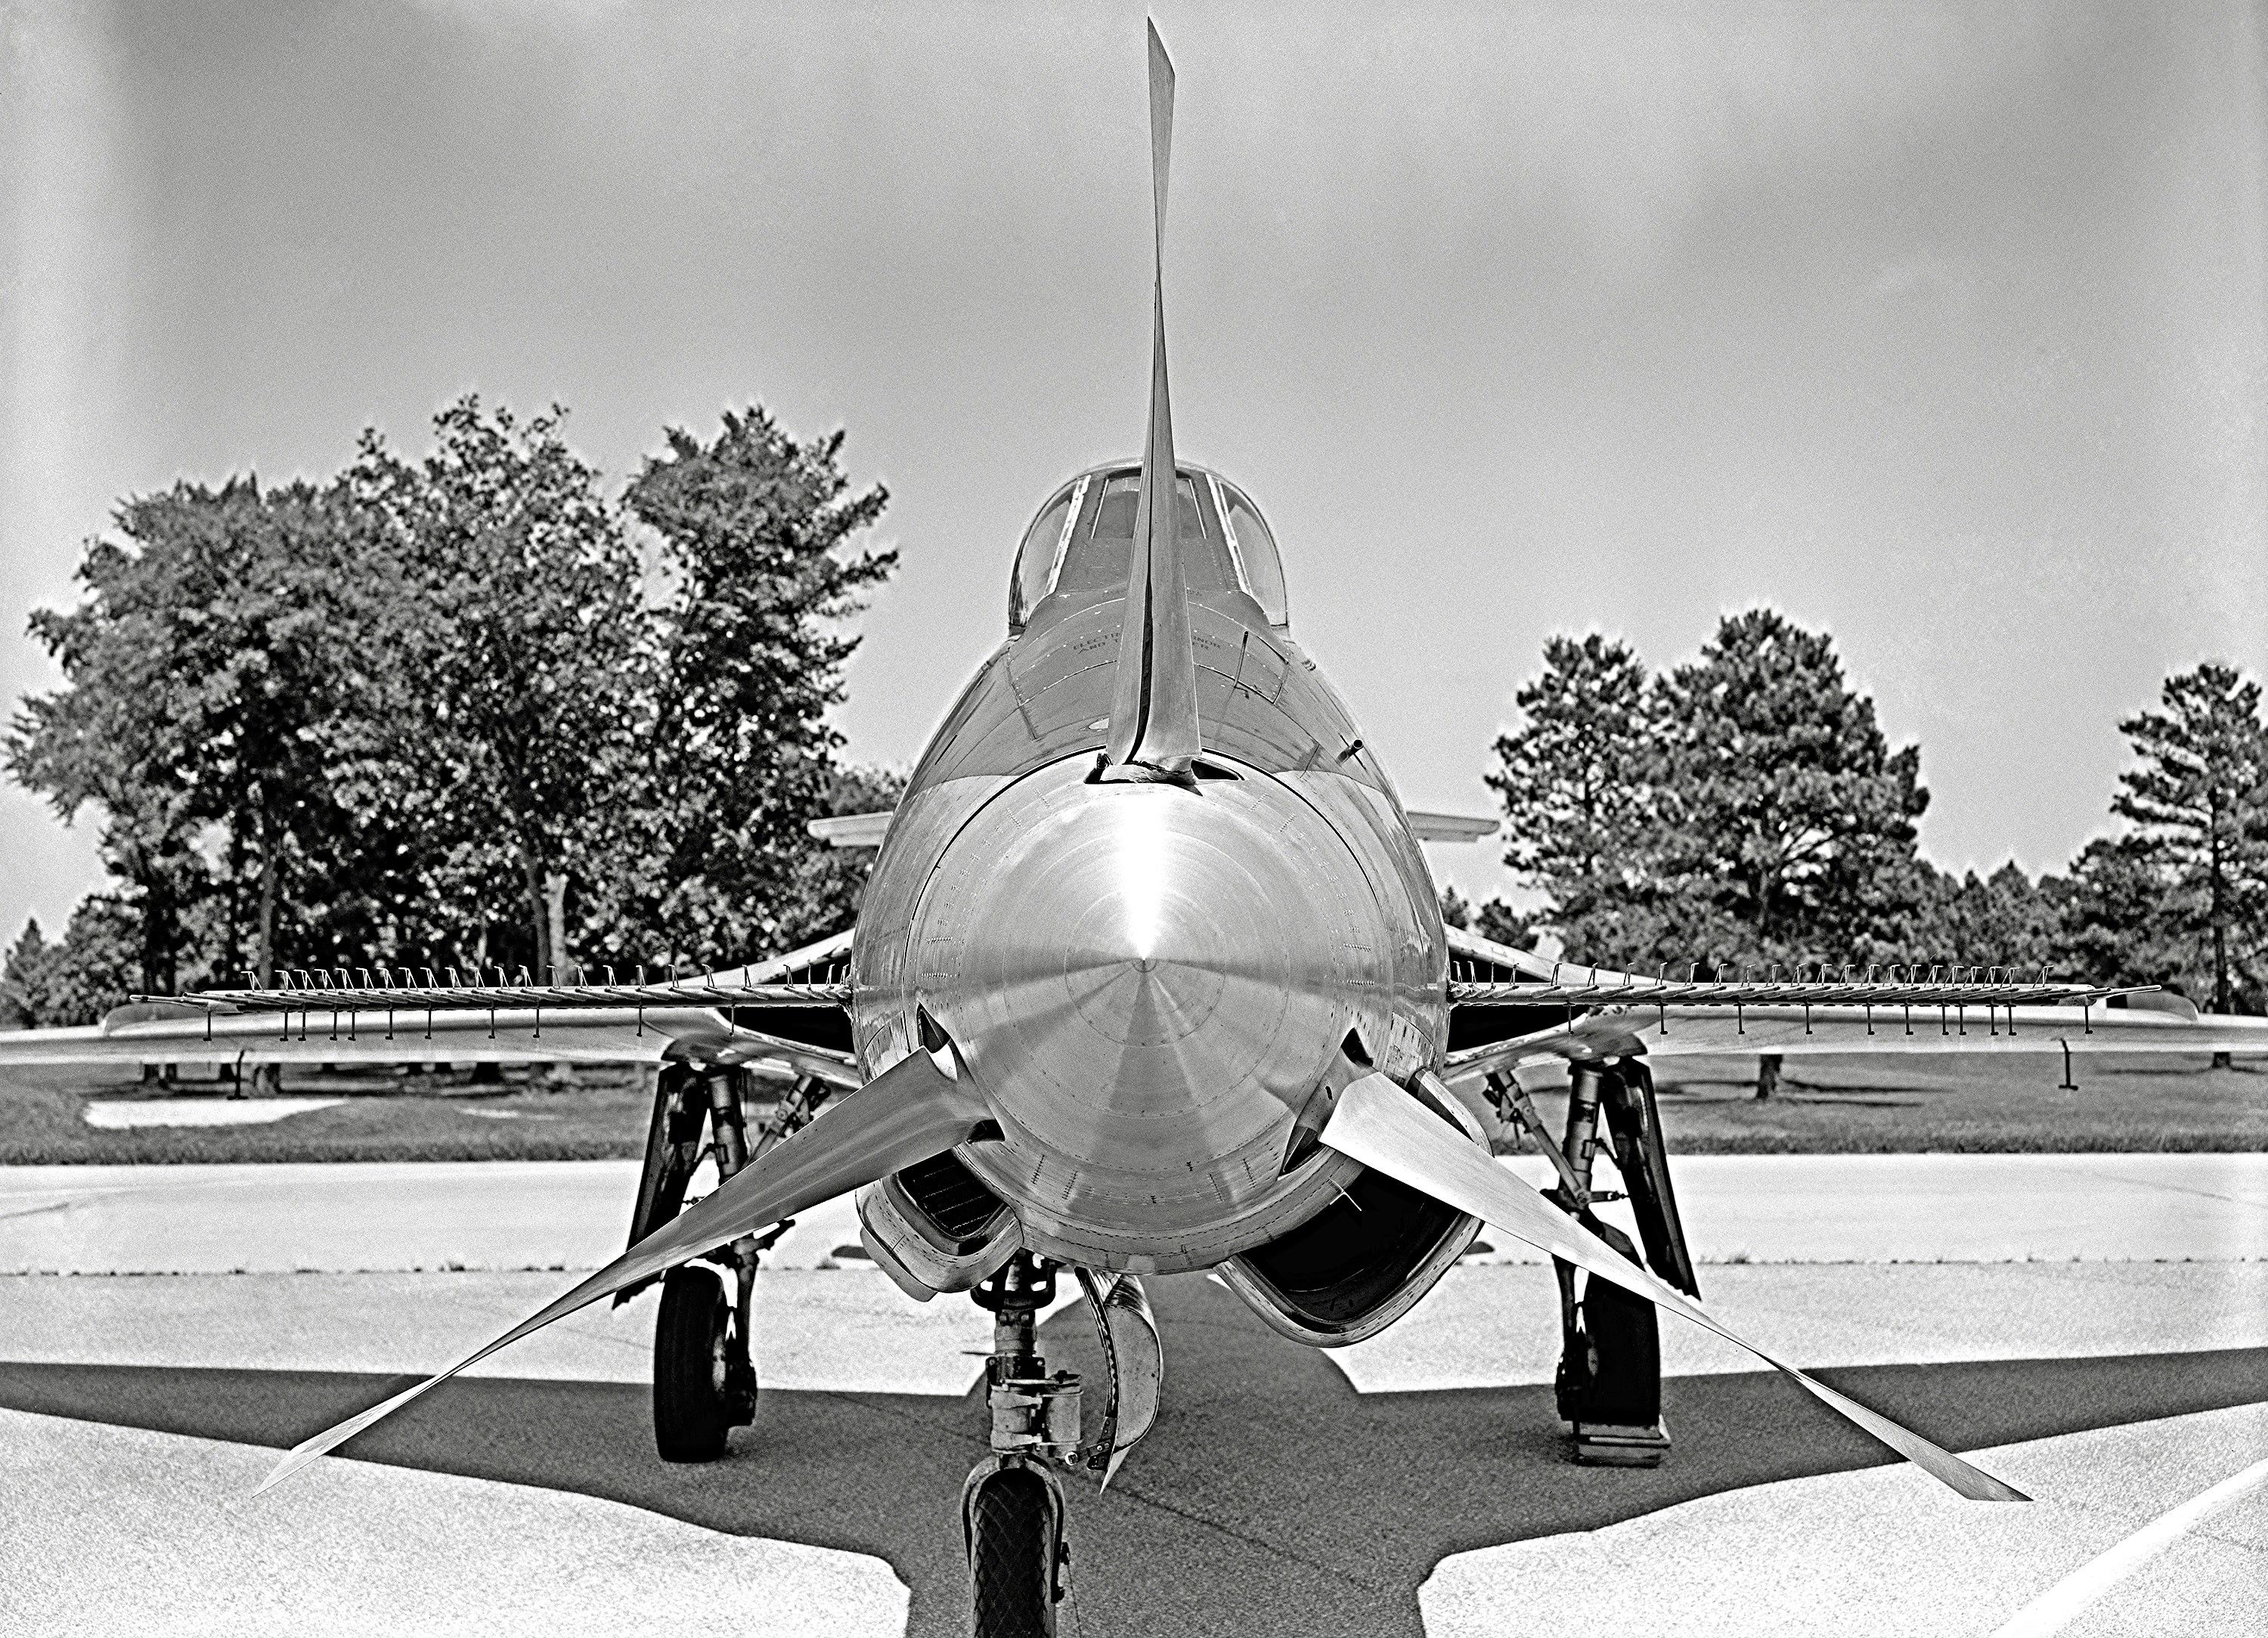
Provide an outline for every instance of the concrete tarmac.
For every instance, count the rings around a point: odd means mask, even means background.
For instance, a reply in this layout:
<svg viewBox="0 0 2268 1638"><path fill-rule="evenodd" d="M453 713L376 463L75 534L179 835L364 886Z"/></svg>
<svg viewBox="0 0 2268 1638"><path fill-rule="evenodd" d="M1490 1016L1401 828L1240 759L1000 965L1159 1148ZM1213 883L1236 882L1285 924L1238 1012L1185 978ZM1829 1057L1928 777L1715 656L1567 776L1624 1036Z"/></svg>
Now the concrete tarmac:
<svg viewBox="0 0 2268 1638"><path fill-rule="evenodd" d="M594 1267L621 1252L638 1173L634 1162L448 1162L352 1164L0 1167L0 1271L159 1273ZM1703 1262L2268 1259L2268 1154L2179 1154L1696 1156L1677 1160L1678 1194L1690 1241ZM789 1265L813 1265L828 1252L807 1234L780 1249ZM1534 1157L1503 1163L1534 1182L1550 1179L1547 1164ZM1534 1254L1506 1244L1497 1260L1535 1260ZM828 1220L856 1238L847 1210ZM1627 1224L1626 1208L1609 1204L1602 1215ZM1602 1156L1602 1180L1616 1184L1610 1160Z"/></svg>
<svg viewBox="0 0 2268 1638"><path fill-rule="evenodd" d="M2030 1598L2135 1529L2268 1451L2268 1263L2236 1260L2268 1199L2257 1168L2161 1169L2146 1163L2257 1157L2107 1156L1999 1170L1978 1209L1948 1212L1958 1182L1911 1170L1864 1207L1866 1244L1987 1253L1941 1263L1749 1261L1704 1267L1704 1294L1727 1318L2034 1494L2028 1508L1962 1503L1740 1355L1679 1323L1664 1324L1670 1461L1653 1473L1570 1466L1550 1399L1557 1320L1546 1269L1484 1256L1458 1269L1402 1325L1362 1348L1321 1355L1276 1339L1222 1289L1196 1275L1152 1282L1168 1355L1162 1420L1108 1494L1071 1484L1076 1596L1067 1633L1991 1633ZM842 1207L806 1217L791 1266L763 1275L756 1318L763 1406L723 1464L672 1468L652 1456L645 1382L653 1299L578 1314L426 1399L275 1493L248 1494L280 1449L501 1329L566 1284L537 1228L552 1210L620 1209L603 1168L567 1169L442 1230L400 1213L391 1251L434 1257L428 1272L37 1274L0 1279L0 1469L8 1473L10 1526L0 1537L0 1632L713 1632L955 1633L964 1617L955 1497L983 1442L977 1377L985 1318L964 1300L912 1304L854 1258ZM117 1219L77 1246L89 1269L261 1252L298 1267L293 1222L337 1238L366 1200L360 1168L210 1168L334 1174L342 1198L321 1208L322 1179L0 1179L0 1242L77 1209L96 1224L124 1200L150 1235L229 1197L238 1226L195 1244L136 1245ZM2268 1506L2257 1490L2181 1540L2075 1620L2072 1633L2257 1633L2268 1602ZM1776 1246L1796 1225L1776 1212L1814 1167L1743 1158L1749 1173L1709 1230ZM1050 1362L1100 1377L1086 1311L1064 1303L1042 1327ZM2180 1262L2103 1260L2104 1229L2124 1222ZM2048 1230L2089 1168L2102 1169L2097 1221ZM281 1224L241 1201L308 1192ZM1833 1184L1813 1179L1813 1209L1831 1222Z"/></svg>

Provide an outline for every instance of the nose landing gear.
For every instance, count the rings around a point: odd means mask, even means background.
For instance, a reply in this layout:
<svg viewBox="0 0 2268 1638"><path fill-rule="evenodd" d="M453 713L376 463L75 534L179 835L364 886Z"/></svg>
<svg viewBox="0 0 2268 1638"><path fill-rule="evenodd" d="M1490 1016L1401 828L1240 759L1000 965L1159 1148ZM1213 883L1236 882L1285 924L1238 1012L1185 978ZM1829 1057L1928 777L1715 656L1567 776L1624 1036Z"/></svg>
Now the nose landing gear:
<svg viewBox="0 0 2268 1638"><path fill-rule="evenodd" d="M1021 1252L971 1291L972 1298L995 1314L993 1352L985 1370L992 1454L976 1465L963 1487L962 1514L971 1576L971 1630L976 1638L1053 1638L1057 1606L1068 1590L1069 1557L1062 1488L1046 1463L1069 1464L1079 1458L1080 1386L1077 1375L1062 1371L1049 1375L1036 1348L1036 1315L1055 1298L1055 1267Z"/></svg>
<svg viewBox="0 0 2268 1638"><path fill-rule="evenodd" d="M1107 1487L1128 1453L1147 1435L1157 1415L1164 1366L1160 1335L1145 1291L1135 1275L1075 1269L1094 1319L1108 1378L1099 1436L1082 1443L1082 1398L1079 1377L1069 1371L1048 1372L1036 1348L1036 1317L1055 1297L1056 1266L1021 1251L969 1294L995 1315L994 1348L985 1372L991 1453L972 1470L962 1492L962 1518L971 1576L972 1633L978 1638L1042 1638L1056 1632L1057 1608L1068 1594L1070 1565L1064 1494L1055 1469L1091 1473Z"/></svg>

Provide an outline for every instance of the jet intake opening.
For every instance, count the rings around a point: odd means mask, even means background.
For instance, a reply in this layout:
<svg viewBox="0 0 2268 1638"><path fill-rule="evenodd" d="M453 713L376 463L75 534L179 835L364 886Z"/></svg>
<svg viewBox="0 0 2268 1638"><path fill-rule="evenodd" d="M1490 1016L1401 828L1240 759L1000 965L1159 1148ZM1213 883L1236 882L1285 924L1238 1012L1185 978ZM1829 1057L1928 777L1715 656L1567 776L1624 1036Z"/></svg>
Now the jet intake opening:
<svg viewBox="0 0 2268 1638"><path fill-rule="evenodd" d="M1384 1174L1365 1169L1314 1216L1280 1238L1234 1260L1266 1287L1272 1296L1299 1318L1322 1330L1349 1326L1394 1297L1463 1219L1454 1208Z"/></svg>
<svg viewBox="0 0 2268 1638"><path fill-rule="evenodd" d="M941 1252L963 1256L983 1245L1007 1207L950 1150L899 1171L890 1179L909 1223Z"/></svg>

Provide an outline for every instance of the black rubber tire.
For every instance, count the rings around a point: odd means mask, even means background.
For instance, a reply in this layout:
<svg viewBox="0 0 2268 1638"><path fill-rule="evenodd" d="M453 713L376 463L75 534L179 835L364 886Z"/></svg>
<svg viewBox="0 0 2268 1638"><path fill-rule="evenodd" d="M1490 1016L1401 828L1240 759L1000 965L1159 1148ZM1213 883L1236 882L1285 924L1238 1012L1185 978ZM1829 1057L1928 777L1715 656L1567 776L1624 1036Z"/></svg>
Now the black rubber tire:
<svg viewBox="0 0 2268 1638"><path fill-rule="evenodd" d="M731 1311L720 1277L709 1268L683 1265L671 1271L664 1281L656 1326L653 1371L653 1418L657 1451L663 1460L674 1463L706 1463L725 1455L733 1408L728 1388Z"/></svg>
<svg viewBox="0 0 2268 1638"><path fill-rule="evenodd" d="M1581 1421L1648 1428L1659 1422L1660 1413L1660 1369L1658 1316L1652 1303L1594 1276L1588 1283L1583 1301L1584 1321L1595 1365L1580 1394Z"/></svg>
<svg viewBox="0 0 2268 1638"><path fill-rule="evenodd" d="M1052 1638L1056 1631L1056 1590L1059 1544L1055 1505L1043 1477L1027 1469L1010 1466L987 1477L969 1499L969 1518L973 1638Z"/></svg>

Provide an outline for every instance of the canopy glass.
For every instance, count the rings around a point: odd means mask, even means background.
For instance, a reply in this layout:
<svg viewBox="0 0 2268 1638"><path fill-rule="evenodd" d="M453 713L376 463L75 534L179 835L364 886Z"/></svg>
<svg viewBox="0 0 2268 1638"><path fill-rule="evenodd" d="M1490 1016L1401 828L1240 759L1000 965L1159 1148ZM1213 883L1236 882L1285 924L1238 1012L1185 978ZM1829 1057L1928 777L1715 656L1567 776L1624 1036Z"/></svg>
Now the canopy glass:
<svg viewBox="0 0 2268 1638"><path fill-rule="evenodd" d="M1025 533L1011 582L1011 631L1020 630L1046 598L1059 595L1083 604L1123 593L1130 574L1138 503L1139 468L1128 467L1097 469L1067 484L1049 499ZM1273 538L1250 497L1203 469L1185 467L1179 470L1177 517L1188 585L1193 596L1241 592L1253 599L1270 624L1282 628L1288 621L1283 571Z"/></svg>

